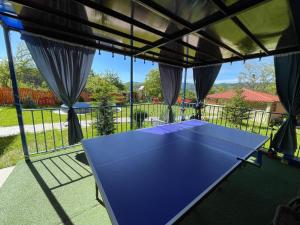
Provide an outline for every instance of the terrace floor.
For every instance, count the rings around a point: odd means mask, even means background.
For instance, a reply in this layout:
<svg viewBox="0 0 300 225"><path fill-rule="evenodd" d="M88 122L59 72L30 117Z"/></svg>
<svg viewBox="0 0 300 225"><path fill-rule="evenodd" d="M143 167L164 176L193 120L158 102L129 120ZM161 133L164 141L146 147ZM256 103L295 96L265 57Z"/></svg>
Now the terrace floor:
<svg viewBox="0 0 300 225"><path fill-rule="evenodd" d="M19 162L14 170L0 190L0 224L7 225L27 225L41 224L46 225L63 224L102 225L111 224L106 209L95 200L95 186L94 179L86 162L83 151L79 149L70 149L41 156L33 157L31 163ZM300 188L300 169L285 165L276 160L264 157L262 169L248 164L238 169L212 193L189 212L178 224L183 225L191 225L195 224L216 225L269 225L277 205L285 203L297 194Z"/></svg>

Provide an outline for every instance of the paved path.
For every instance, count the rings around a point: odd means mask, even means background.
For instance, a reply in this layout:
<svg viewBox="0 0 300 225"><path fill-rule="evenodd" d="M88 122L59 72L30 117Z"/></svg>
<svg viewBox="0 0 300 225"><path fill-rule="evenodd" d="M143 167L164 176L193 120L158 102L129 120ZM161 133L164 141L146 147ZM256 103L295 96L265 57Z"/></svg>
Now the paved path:
<svg viewBox="0 0 300 225"><path fill-rule="evenodd" d="M35 126L31 125L24 125L25 132L30 133L34 133L34 128L36 133L45 131L52 130L52 124L50 123L44 123L44 127L43 124L36 124ZM20 133L19 126L11 126L7 127L0 127L0 137L5 137L10 136L17 135ZM53 128L56 129L66 129L68 125L67 126L67 122L63 123L57 123L53 123ZM91 120L87 120L87 121L84 120L80 122L82 127L89 126L91 125Z"/></svg>
<svg viewBox="0 0 300 225"><path fill-rule="evenodd" d="M13 167L9 167L1 169L0 170L0 189L4 183L15 167L16 166L11 166Z"/></svg>

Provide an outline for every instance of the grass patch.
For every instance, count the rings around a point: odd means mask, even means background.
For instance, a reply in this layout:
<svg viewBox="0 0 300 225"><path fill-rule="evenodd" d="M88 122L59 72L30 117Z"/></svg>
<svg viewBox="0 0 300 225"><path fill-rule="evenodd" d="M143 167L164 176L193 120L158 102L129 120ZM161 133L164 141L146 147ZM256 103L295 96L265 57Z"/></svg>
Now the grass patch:
<svg viewBox="0 0 300 225"><path fill-rule="evenodd" d="M61 114L61 118L58 113L51 113L51 110L43 109L45 110L29 111L23 111L23 120L24 124L33 124L32 116L33 116L35 125L36 124L47 123L51 123L51 121L56 122L60 122L60 118L63 123L67 120L67 115L65 114ZM3 126L3 127L12 126L17 126L18 124L16 109L13 107L2 107L0 111L0 127Z"/></svg>
<svg viewBox="0 0 300 225"><path fill-rule="evenodd" d="M56 123L62 122L63 124L67 119L67 114L60 114L56 113L51 109L44 108L40 110L28 111L24 110L22 114L23 116L23 121L25 125L32 125L34 119L34 124L49 123L53 122ZM17 116L15 107L0 107L0 126L6 127L9 126L17 126L18 124ZM150 103L148 104L135 104L133 107L133 111L138 110L142 110L147 112L149 117L158 117L166 111L166 106L161 104L155 104ZM113 113L115 118L130 118L130 106L121 106L121 111L117 113ZM96 108L93 108L91 113L83 114L78 114L79 119L84 120L90 120L96 116ZM176 105L173 109L176 115L176 116L180 116L180 111L181 107ZM193 108L187 108L185 112L189 116L193 114L194 110Z"/></svg>
<svg viewBox="0 0 300 225"><path fill-rule="evenodd" d="M0 168L5 168L14 165L20 160L24 158L23 155L22 147L21 142L20 135L16 135L14 136L4 137L0 137Z"/></svg>

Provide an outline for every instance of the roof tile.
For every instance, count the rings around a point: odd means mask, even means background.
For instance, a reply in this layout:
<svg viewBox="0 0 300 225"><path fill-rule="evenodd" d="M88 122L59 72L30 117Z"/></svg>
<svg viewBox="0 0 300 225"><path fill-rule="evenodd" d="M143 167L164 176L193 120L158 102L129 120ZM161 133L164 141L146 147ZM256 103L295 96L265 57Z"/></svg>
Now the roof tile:
<svg viewBox="0 0 300 225"><path fill-rule="evenodd" d="M264 103L278 102L280 101L277 95L267 94L269 93L260 92L252 90L245 88L243 88L243 93L242 93L245 98L245 100L252 102L266 102ZM230 99L236 95L234 94L236 94L234 90L227 90L229 91L224 91L226 92L212 94L207 96L208 99Z"/></svg>

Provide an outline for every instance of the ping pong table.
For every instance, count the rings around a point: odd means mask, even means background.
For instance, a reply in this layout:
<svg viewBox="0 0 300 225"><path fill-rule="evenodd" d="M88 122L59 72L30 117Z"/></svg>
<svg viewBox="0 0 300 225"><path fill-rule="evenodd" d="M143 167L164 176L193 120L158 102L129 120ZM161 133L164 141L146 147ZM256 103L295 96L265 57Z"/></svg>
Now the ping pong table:
<svg viewBox="0 0 300 225"><path fill-rule="evenodd" d="M231 128L228 128L197 120L191 120L178 123L162 125L123 133L83 140L82 144L105 206L111 219L112 224L129 225L150 225L173 224L188 210L212 190L244 161L260 148L268 139L267 137Z"/></svg>

